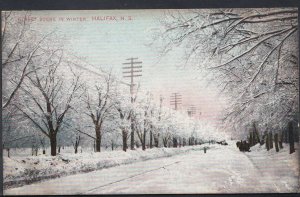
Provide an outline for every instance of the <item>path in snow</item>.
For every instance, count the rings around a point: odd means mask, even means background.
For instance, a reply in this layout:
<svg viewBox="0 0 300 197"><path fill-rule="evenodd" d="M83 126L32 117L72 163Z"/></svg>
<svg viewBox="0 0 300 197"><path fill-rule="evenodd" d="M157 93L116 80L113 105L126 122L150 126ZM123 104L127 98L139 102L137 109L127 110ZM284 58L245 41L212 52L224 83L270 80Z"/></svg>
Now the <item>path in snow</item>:
<svg viewBox="0 0 300 197"><path fill-rule="evenodd" d="M282 168L271 170L270 173L259 166L264 154L248 153L241 153L232 143L231 146L222 146L216 145L215 148L209 149L205 155L202 151L195 151L180 155L135 163L92 172L84 174L73 175L12 189L5 190L3 194L32 194L98 194L149 193L235 193L244 192L248 193L255 192L295 192L298 184L294 176L289 180L280 181L285 177L280 173L273 173L276 171L281 170L285 172L285 176L292 176L281 166L276 166Z"/></svg>

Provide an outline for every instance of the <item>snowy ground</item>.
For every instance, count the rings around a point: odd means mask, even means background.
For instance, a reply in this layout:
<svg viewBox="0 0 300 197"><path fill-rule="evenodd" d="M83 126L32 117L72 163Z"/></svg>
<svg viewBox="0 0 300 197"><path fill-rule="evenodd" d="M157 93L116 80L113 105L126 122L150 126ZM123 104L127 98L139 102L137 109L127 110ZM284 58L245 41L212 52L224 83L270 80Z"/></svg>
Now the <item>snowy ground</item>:
<svg viewBox="0 0 300 197"><path fill-rule="evenodd" d="M283 192L299 192L299 179L298 151L292 155L288 154L288 145L278 153L273 149L268 152L262 147L257 146L253 147L253 151L249 153L243 153L238 150L232 141L228 146L214 145L204 154L203 150L200 150L201 146L197 147L182 154L175 154L171 157L163 157L146 161L141 161L81 174L72 175L64 177L15 188L4 190L4 194L75 194L94 194L153 193L220 193Z"/></svg>
<svg viewBox="0 0 300 197"><path fill-rule="evenodd" d="M201 150L205 145L201 146L197 146L176 148L159 148L147 149L147 151L143 151L140 149L133 151L128 150L127 153L121 150L113 151L104 151L100 153L96 153L91 151L75 154L72 147L66 147L55 157L44 155L40 153L38 156L29 156L31 149L15 150L11 150L11 157L4 156L4 187L5 189L24 185L36 182L42 180L50 179L74 174L93 171L116 166L123 164L128 164L139 161L143 161L156 158L167 157L195 150Z"/></svg>

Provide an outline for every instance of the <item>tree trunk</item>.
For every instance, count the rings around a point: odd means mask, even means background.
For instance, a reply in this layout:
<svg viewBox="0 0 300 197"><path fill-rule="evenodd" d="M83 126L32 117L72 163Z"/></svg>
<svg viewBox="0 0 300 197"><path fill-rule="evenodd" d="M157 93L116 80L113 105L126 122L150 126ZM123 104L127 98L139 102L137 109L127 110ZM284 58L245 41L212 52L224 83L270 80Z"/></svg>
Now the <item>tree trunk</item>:
<svg viewBox="0 0 300 197"><path fill-rule="evenodd" d="M167 139L165 138L163 138L163 144L166 149L167 147Z"/></svg>
<svg viewBox="0 0 300 197"><path fill-rule="evenodd" d="M146 150L146 135L147 131L146 126L146 120L144 120L144 130L142 144L142 150Z"/></svg>
<svg viewBox="0 0 300 197"><path fill-rule="evenodd" d="M60 153L60 151L61 147L59 145L58 149L58 153Z"/></svg>
<svg viewBox="0 0 300 197"><path fill-rule="evenodd" d="M261 143L262 146L265 142L266 134L265 132L262 136Z"/></svg>
<svg viewBox="0 0 300 197"><path fill-rule="evenodd" d="M269 138L270 136L269 141L270 139L270 143L269 146L270 144L270 149L273 149L273 135L271 131Z"/></svg>
<svg viewBox="0 0 300 197"><path fill-rule="evenodd" d="M276 152L279 152L278 139L278 134L277 132L274 136L275 146Z"/></svg>
<svg viewBox="0 0 300 197"><path fill-rule="evenodd" d="M112 141L111 146L112 152L114 149L114 143Z"/></svg>
<svg viewBox="0 0 300 197"><path fill-rule="evenodd" d="M10 150L11 149L7 148L7 154L10 159Z"/></svg>
<svg viewBox="0 0 300 197"><path fill-rule="evenodd" d="M55 131L51 132L50 133L50 142L51 152L51 156L56 156L57 153L56 152L57 148L56 150L57 146L56 135L54 132Z"/></svg>
<svg viewBox="0 0 300 197"><path fill-rule="evenodd" d="M78 148L79 147L75 146L75 154L79 153L78 152Z"/></svg>
<svg viewBox="0 0 300 197"><path fill-rule="evenodd" d="M43 150L43 154L46 154L46 150L44 148Z"/></svg>
<svg viewBox="0 0 300 197"><path fill-rule="evenodd" d="M282 141L279 141L279 148L282 149L283 149L283 145Z"/></svg>
<svg viewBox="0 0 300 197"><path fill-rule="evenodd" d="M152 124L151 126L150 130L151 128L150 133L150 148L153 148L153 139L152 128Z"/></svg>
<svg viewBox="0 0 300 197"><path fill-rule="evenodd" d="M96 152L101 152L101 136L97 136L96 139Z"/></svg>
<svg viewBox="0 0 300 197"><path fill-rule="evenodd" d="M146 150L146 135L145 134L147 133L144 133L142 144L142 150Z"/></svg>
<svg viewBox="0 0 300 197"><path fill-rule="evenodd" d="M174 136L173 138L173 147L176 148L177 146L177 140Z"/></svg>
<svg viewBox="0 0 300 197"><path fill-rule="evenodd" d="M127 147L127 134L123 129L122 133L123 147L123 151L125 151L126 153Z"/></svg>
<svg viewBox="0 0 300 197"><path fill-rule="evenodd" d="M158 149L159 143L159 135L155 135L154 137L154 141L155 147L157 147Z"/></svg>
<svg viewBox="0 0 300 197"><path fill-rule="evenodd" d="M186 144L186 140L187 139L183 138L183 148Z"/></svg>
<svg viewBox="0 0 300 197"><path fill-rule="evenodd" d="M259 134L258 130L254 122L253 125L254 131L256 138L257 142L261 144L262 146L262 144Z"/></svg>
<svg viewBox="0 0 300 197"><path fill-rule="evenodd" d="M253 136L251 131L250 134L249 140L250 146L253 146Z"/></svg>
<svg viewBox="0 0 300 197"><path fill-rule="evenodd" d="M279 143L279 148L282 149L283 149L283 131L280 136Z"/></svg>
<svg viewBox="0 0 300 197"><path fill-rule="evenodd" d="M285 129L284 134L285 134L284 137L284 141L285 143L289 143L288 130L289 129Z"/></svg>
<svg viewBox="0 0 300 197"><path fill-rule="evenodd" d="M144 141L142 144L142 150L146 150L146 143Z"/></svg>
<svg viewBox="0 0 300 197"><path fill-rule="evenodd" d="M95 129L96 135L96 152L100 152L101 150L101 129L99 125L96 125Z"/></svg>
<svg viewBox="0 0 300 197"><path fill-rule="evenodd" d="M130 146L131 150L134 150L134 143L135 141L134 138L135 140L134 135L134 125L133 118L131 118L131 142Z"/></svg>
<svg viewBox="0 0 300 197"><path fill-rule="evenodd" d="M293 127L293 123L291 122L289 122L288 128L289 134L288 132L289 138L290 152L291 155L294 151L295 152L294 144L294 140Z"/></svg>
<svg viewBox="0 0 300 197"><path fill-rule="evenodd" d="M256 142L256 136L255 132L252 132L252 142L253 142L252 146L256 145L257 140Z"/></svg>
<svg viewBox="0 0 300 197"><path fill-rule="evenodd" d="M268 152L270 150L269 141L270 141L269 138L269 133L267 133L266 136L266 148Z"/></svg>
<svg viewBox="0 0 300 197"><path fill-rule="evenodd" d="M135 144L136 148L139 148L140 146L138 141L135 141ZM142 144L143 144L143 143L142 142Z"/></svg>

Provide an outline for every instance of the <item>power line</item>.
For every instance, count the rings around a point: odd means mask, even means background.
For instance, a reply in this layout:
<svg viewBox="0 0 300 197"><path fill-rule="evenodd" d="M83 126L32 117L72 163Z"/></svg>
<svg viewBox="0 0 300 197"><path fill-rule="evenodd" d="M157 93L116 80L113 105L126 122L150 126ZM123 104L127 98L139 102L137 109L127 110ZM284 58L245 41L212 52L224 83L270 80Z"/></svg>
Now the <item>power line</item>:
<svg viewBox="0 0 300 197"><path fill-rule="evenodd" d="M134 82L134 78L142 76L141 74L142 70L141 71L142 66L138 64L142 64L142 62L140 61L133 61L139 59L137 58L129 58L125 60L130 60L130 62L123 63L123 65L130 65L128 66L123 67L123 72L124 76L122 77L126 78L130 78L130 87L131 99L133 103L133 89L136 84Z"/></svg>
<svg viewBox="0 0 300 197"><path fill-rule="evenodd" d="M94 65L85 60L82 59L71 53L67 52L67 54L71 56L81 62L85 64L90 66L92 68L88 68L74 62L70 61L65 61L67 62L74 65L75 66L79 68L87 71L101 77L106 77L104 76L109 75L109 72L106 71L101 68L102 67L96 66ZM121 83L122 84L130 86L131 85L121 80L115 79L116 81ZM94 69L96 70L91 70Z"/></svg>

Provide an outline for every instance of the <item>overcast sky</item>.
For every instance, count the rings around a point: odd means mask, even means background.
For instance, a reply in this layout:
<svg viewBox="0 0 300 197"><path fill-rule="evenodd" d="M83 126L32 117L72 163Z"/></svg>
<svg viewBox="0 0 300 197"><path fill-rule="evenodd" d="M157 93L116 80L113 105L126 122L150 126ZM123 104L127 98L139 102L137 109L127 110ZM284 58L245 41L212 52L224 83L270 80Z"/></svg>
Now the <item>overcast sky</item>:
<svg viewBox="0 0 300 197"><path fill-rule="evenodd" d="M188 66L183 69L182 53L182 49L178 48L158 61L158 51L145 45L151 41L153 29L160 28L159 19L163 17L164 10L113 10L109 11L33 11L31 15L36 17L33 28L35 28L46 33L55 29L57 33L65 37L67 41L66 47L69 52L83 58L96 67L101 67L105 69L112 68L114 73L121 77L122 71L122 63L129 62L125 59L132 57L138 57L142 62L143 69L142 76L138 80L141 84L142 89L153 93L158 103L160 94L165 98L164 105L171 107L169 102L171 93L177 92L182 94L182 103L181 110L185 112L189 105L196 105L198 114L201 110L201 119L208 119L215 123L218 115L224 104L223 98L219 96L217 91L213 84L207 87L207 83L201 79L201 75L192 68ZM104 17L109 20L103 20ZM115 21L110 19L116 18ZM127 77L124 81L129 80Z"/></svg>

